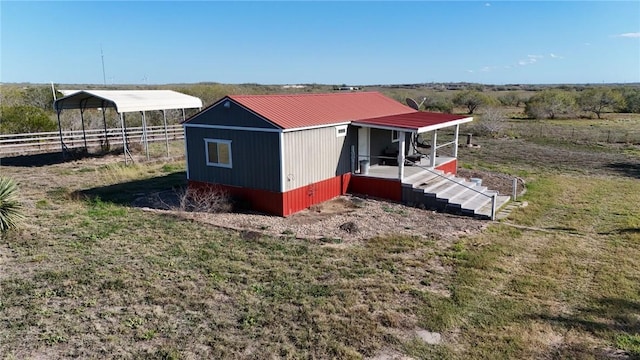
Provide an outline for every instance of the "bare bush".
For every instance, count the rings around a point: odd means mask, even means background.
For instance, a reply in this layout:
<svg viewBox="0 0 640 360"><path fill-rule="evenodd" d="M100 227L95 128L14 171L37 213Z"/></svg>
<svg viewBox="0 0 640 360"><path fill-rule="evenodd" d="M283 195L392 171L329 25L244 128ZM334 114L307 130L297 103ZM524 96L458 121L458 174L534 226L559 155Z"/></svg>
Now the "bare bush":
<svg viewBox="0 0 640 360"><path fill-rule="evenodd" d="M504 112L502 109L495 107L491 107L486 109L480 118L480 122L476 123L475 130L476 134L481 135L488 135L492 137L496 137L499 136L506 126L506 117Z"/></svg>
<svg viewBox="0 0 640 360"><path fill-rule="evenodd" d="M178 198L179 202L178 206L178 210L183 211L214 213L232 212L233 206L230 195L224 190L214 186L210 186L205 188L196 188L188 187L178 194Z"/></svg>

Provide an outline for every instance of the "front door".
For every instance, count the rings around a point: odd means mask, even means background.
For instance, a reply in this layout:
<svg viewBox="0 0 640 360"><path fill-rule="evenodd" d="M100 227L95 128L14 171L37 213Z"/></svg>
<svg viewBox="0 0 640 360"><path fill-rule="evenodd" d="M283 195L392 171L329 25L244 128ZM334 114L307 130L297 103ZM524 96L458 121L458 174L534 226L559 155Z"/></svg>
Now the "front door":
<svg viewBox="0 0 640 360"><path fill-rule="evenodd" d="M358 130L358 160L370 160L370 128L360 127Z"/></svg>

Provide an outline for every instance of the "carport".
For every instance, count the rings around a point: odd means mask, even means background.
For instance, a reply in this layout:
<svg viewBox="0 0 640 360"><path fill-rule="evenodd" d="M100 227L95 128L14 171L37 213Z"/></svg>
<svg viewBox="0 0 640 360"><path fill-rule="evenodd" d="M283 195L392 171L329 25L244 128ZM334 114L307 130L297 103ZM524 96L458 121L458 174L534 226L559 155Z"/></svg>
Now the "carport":
<svg viewBox="0 0 640 360"><path fill-rule="evenodd" d="M61 147L63 157L65 157L68 149L64 142L60 117L61 112L66 109L79 109L80 111L85 151L87 147L84 116L85 109L102 109L105 138L107 138L107 130L105 108L114 108L120 119L123 143L123 153L126 165L129 159L134 160L127 146L126 131L126 119L125 114L129 112L140 112L142 116L143 142L147 159L149 158L149 151L147 137L147 129L145 111L161 111L163 115L164 128L167 152L169 157L169 149L167 127L166 110L182 109L183 122L185 118L185 109L202 108L202 102L199 98L169 90L61 90L65 96L54 101L54 108L57 114Z"/></svg>

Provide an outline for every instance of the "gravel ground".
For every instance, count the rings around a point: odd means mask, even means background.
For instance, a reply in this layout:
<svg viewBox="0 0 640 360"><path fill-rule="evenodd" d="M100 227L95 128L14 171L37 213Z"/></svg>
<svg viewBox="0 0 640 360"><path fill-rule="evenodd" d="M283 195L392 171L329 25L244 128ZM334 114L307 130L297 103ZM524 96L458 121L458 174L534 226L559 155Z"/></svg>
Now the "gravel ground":
<svg viewBox="0 0 640 360"><path fill-rule="evenodd" d="M487 226L488 222L466 217L457 216L409 207L395 203L346 195L318 205L285 218L258 214L242 213L221 213L217 214L150 209L154 211L170 212L175 215L224 228L245 231L245 236L253 236L257 233L275 236L288 236L307 239L317 239L331 243L346 243L380 236L395 235L417 236L445 240L449 240L465 234L471 234L481 231Z"/></svg>
<svg viewBox="0 0 640 360"><path fill-rule="evenodd" d="M387 201L346 195L324 203L316 205L286 218L253 213L218 213L190 212L167 210L167 206L176 209L177 197L172 192L139 199L132 205L149 209L164 209L175 215L220 227L242 231L249 237L264 234L275 236L288 236L306 239L318 239L332 243L344 243L381 236L396 235L418 236L446 240L456 238L461 235L476 233L485 228L488 222L466 217L453 215L415 208ZM468 178L475 177L483 179L484 185L505 195L511 194L513 177L503 174L484 171L460 169L458 176ZM524 190L523 183L519 181L519 194ZM161 201L149 201L155 197Z"/></svg>

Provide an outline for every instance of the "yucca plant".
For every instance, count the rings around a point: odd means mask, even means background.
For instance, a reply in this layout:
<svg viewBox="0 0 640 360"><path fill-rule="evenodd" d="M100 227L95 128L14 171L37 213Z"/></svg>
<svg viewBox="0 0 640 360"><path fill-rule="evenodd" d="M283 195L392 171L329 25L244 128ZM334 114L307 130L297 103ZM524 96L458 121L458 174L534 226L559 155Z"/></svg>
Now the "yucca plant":
<svg viewBox="0 0 640 360"><path fill-rule="evenodd" d="M21 212L21 204L16 200L17 186L16 184L12 179L4 177L0 177L0 234L16 227L18 222L23 216Z"/></svg>

